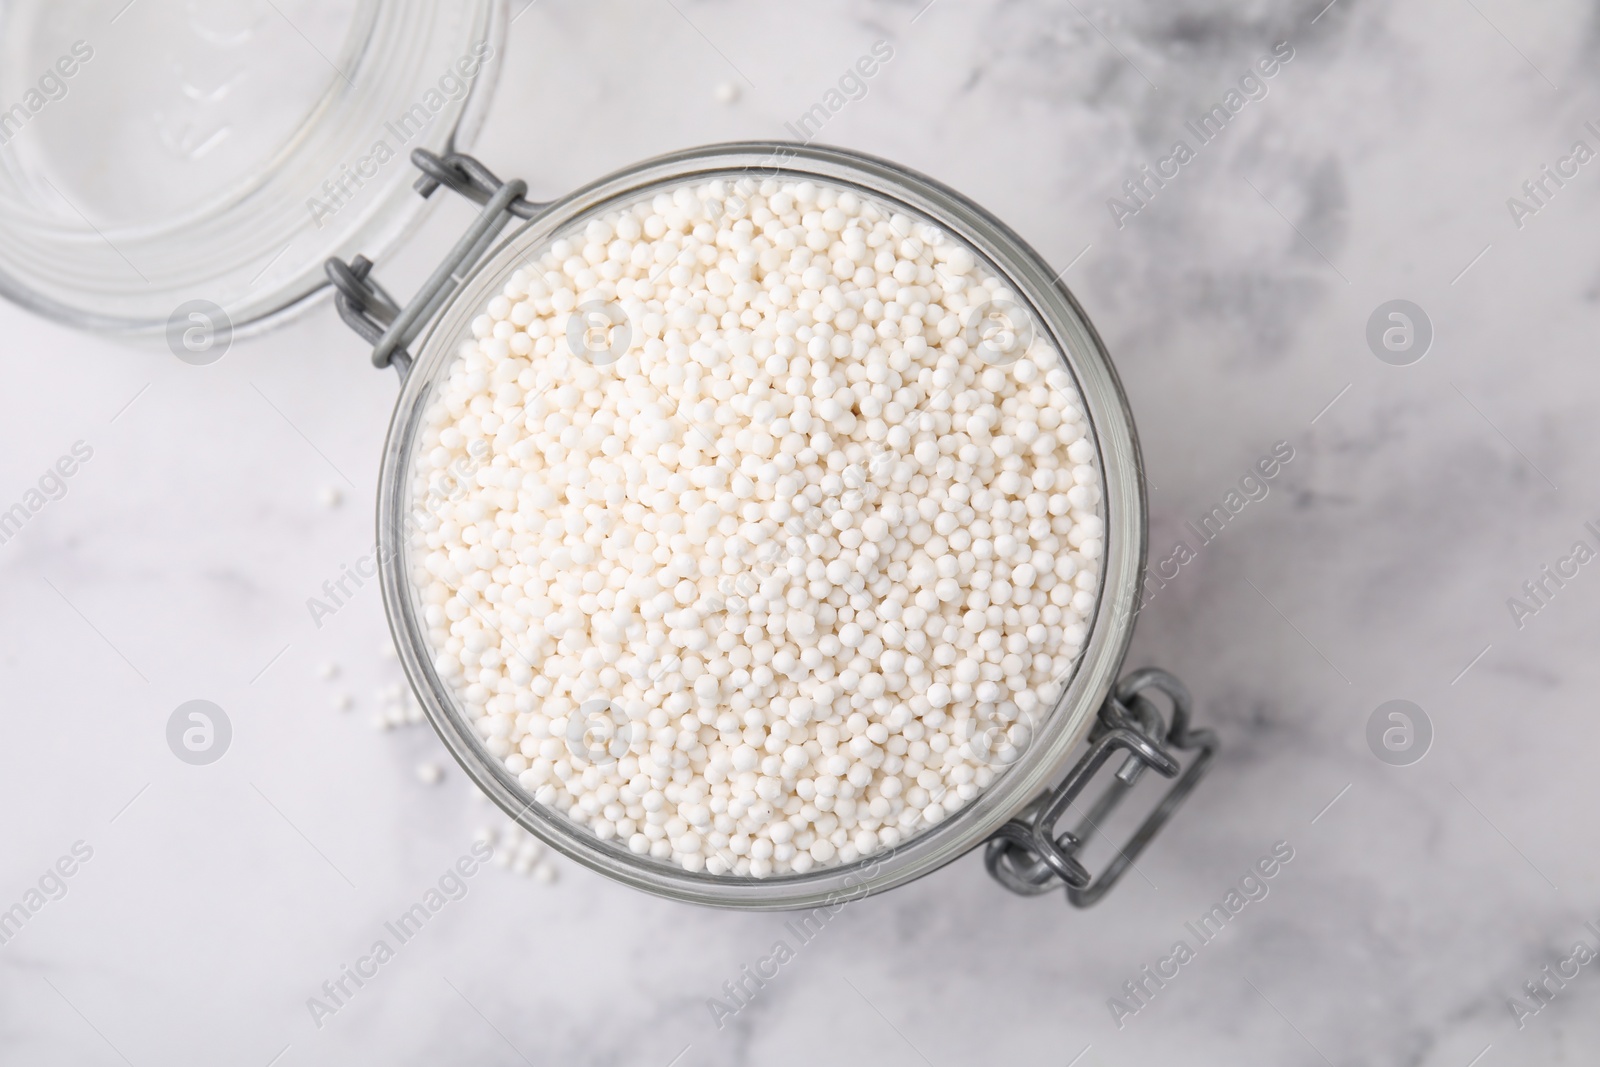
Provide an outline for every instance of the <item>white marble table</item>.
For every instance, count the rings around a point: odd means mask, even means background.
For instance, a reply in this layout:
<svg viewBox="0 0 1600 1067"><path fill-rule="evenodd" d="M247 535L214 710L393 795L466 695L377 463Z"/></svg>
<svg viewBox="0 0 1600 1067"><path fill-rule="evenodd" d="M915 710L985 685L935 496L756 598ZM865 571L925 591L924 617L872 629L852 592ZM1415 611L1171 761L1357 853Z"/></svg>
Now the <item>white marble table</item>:
<svg viewBox="0 0 1600 1067"><path fill-rule="evenodd" d="M781 937L784 917L718 913L643 897L563 861L554 886L487 869L319 1029L305 1003L430 886L488 816L456 769L430 788L413 771L444 753L428 730L372 731L373 691L397 679L375 588L314 629L304 600L369 546L377 455L395 391L326 306L204 368L92 339L3 306L0 502L8 506L79 440L94 454L0 552L0 672L7 707L0 756L0 908L10 907L80 840L93 854L0 950L0 1062L24 1064L935 1064L1404 1064L1428 1067L1593 1062L1600 1053L1600 966L1585 966L1520 1028L1507 1002L1600 924L1594 707L1600 566L1583 566L1520 626L1506 603L1600 521L1594 337L1600 326L1600 165L1587 166L1518 223L1506 202L1600 121L1594 9L1571 0L1531 8L1504 0L1391 5L1251 2L1024 4L829 3L773 14L703 2L592 5L546 0L519 18L482 156L548 194L661 150L736 137L780 137L876 39L892 41L895 56L819 135L924 169L987 204L1061 266L1119 362L1151 472L1152 542L1160 556L1280 440L1295 450L1284 471L1150 601L1130 660L1176 670L1227 746L1213 775L1120 888L1093 912L1008 895L989 882L978 857L844 911L720 1032L705 1002ZM1279 841L1294 855L1221 933L1140 1006L1121 991L1157 961ZM163 732L173 708L199 697L226 708L235 734L222 762L193 768L172 757ZM1369 315L1392 298L1420 304L1436 333L1427 357L1408 367L1380 362L1364 339ZM1436 733L1425 760L1392 767L1368 748L1368 716L1391 698L1419 704ZM1185 131L1281 41L1294 53L1205 145ZM1183 137L1195 155L1118 229L1106 201ZM446 245L463 212L436 213L403 257L413 275Z"/></svg>

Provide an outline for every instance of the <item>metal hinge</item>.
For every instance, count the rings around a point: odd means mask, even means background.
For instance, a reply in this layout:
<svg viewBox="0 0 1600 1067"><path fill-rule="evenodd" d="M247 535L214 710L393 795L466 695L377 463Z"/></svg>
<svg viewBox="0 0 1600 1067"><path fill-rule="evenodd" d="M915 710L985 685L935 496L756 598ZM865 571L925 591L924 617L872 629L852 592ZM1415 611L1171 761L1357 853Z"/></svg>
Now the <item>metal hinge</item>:
<svg viewBox="0 0 1600 1067"><path fill-rule="evenodd" d="M1213 731L1189 729L1190 699L1186 688L1171 673L1148 667L1124 676L1103 704L1089 739L1090 748L1058 786L1035 800L1023 814L1002 826L986 844L985 861L989 873L1005 887L1021 895L1041 895L1064 883L1069 901L1080 908L1096 903L1128 869L1205 774L1219 747ZM1085 839L1124 798L1147 768L1176 781L1129 841L1098 876L1093 878L1076 856ZM1119 749L1129 753L1108 789L1081 818L1076 830L1057 832L1056 827L1097 772ZM1170 722L1164 723L1160 710L1143 692L1152 689L1165 694L1173 705ZM1186 770L1176 753L1195 752Z"/></svg>
<svg viewBox="0 0 1600 1067"><path fill-rule="evenodd" d="M546 205L525 199L526 185L522 180L501 181L476 158L456 152L441 156L418 148L411 153L411 161L422 173L413 187L425 199L442 185L482 206L482 212L409 302L402 307L369 275L374 264L363 255L347 263L335 257L326 261L325 270L337 291L335 301L341 319L373 346L372 361L377 368L395 364L403 378L413 361L408 348L459 285L468 278L508 221L535 217Z"/></svg>

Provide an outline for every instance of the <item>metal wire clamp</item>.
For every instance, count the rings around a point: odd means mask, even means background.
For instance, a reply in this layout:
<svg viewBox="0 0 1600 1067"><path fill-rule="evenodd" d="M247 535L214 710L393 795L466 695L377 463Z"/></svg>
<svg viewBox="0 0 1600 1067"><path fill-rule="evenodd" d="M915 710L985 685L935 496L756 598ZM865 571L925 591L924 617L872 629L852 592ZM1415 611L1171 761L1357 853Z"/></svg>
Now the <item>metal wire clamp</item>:
<svg viewBox="0 0 1600 1067"><path fill-rule="evenodd" d="M1213 731L1189 728L1191 697L1175 676L1155 668L1144 668L1124 676L1103 704L1089 739L1090 749L1054 789L1036 799L1021 815L1002 826L985 846L985 868L1000 884L1021 895L1041 895L1064 883L1069 902L1084 908L1096 903L1125 873L1207 772L1219 746ZM1176 781L1118 854L1096 878L1076 857L1086 838L1123 799L1147 768ZM1120 750L1128 753L1107 791L1084 814L1075 831L1055 830L1100 768ZM1171 722L1164 723L1159 707L1144 693L1151 689L1166 695L1172 706ZM1177 752L1195 752L1185 770Z"/></svg>
<svg viewBox="0 0 1600 1067"><path fill-rule="evenodd" d="M381 368L394 364L403 378L413 361L408 348L459 285L467 279L511 218L530 219L547 205L525 199L526 185L522 180L501 181L475 157L459 153L440 155L418 148L411 153L411 161L422 173L413 186L424 199L443 186L482 206L483 210L406 306L399 305L370 274L374 264L363 255L347 263L337 258L329 258L324 269L336 289L335 302L340 318L373 346L372 363Z"/></svg>

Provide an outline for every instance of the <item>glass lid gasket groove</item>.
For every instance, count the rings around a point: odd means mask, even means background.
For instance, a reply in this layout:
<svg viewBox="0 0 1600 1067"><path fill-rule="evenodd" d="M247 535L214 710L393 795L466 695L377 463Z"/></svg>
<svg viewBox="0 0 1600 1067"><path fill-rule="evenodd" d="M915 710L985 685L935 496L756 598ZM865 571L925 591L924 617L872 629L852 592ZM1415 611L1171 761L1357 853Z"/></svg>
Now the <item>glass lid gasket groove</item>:
<svg viewBox="0 0 1600 1067"><path fill-rule="evenodd" d="M476 42L485 43L493 59L474 68L410 143L450 144L471 137L482 123L501 59L508 17L506 0L472 0L464 5L435 0L359 1L334 59L324 61L355 77L360 94L329 70L330 83L290 135L248 173L230 184L200 189L195 205L102 230L138 266L132 269L64 208L65 224L47 222L38 210L20 220L15 209L0 218L0 292L30 309L81 328L139 337L161 332L174 306L196 296L222 304L238 332L279 321L326 289L320 266L328 254L361 244L374 251L387 248L415 227L421 205L409 193L405 159L391 161L366 182L363 198L318 229L307 210L307 197L349 157L387 136L383 123L421 94ZM0 184L18 182L15 173Z"/></svg>

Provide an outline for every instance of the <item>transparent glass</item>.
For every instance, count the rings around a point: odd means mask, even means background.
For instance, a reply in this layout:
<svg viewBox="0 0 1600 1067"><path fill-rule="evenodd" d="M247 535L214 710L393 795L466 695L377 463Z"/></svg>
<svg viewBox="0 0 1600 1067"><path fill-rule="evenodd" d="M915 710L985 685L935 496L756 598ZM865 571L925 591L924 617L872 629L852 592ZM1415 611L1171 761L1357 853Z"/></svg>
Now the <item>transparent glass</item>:
<svg viewBox="0 0 1600 1067"><path fill-rule="evenodd" d="M161 333L178 305L202 299L220 307L236 330L273 320L327 286L322 264L328 257L380 252L401 237L425 202L411 193L410 150L464 145L480 124L499 65L507 14L501 0L0 0L0 295L76 327L133 335Z"/></svg>
<svg viewBox="0 0 1600 1067"><path fill-rule="evenodd" d="M499 244L456 292L412 354L417 357L404 382L384 451L378 522L383 596L403 665L435 728L467 773L516 822L571 858L634 887L681 901L748 909L794 909L878 892L927 874L977 846L1048 787L1065 770L1117 676L1131 633L1145 543L1144 481L1131 417L1110 359L1079 306L1041 257L998 220L950 189L897 165L843 150L764 143L708 146L651 160L608 176L548 205ZM763 878L692 872L630 851L620 841L602 841L560 812L537 804L498 759L487 752L437 671L426 639L412 556L413 466L425 411L473 320L530 255L589 218L685 182L745 176L816 180L848 188L941 226L985 257L1053 344L1079 389L1092 429L1102 481L1105 533L1100 592L1088 636L1073 673L1021 757L973 800L943 821L892 848L849 864Z"/></svg>

